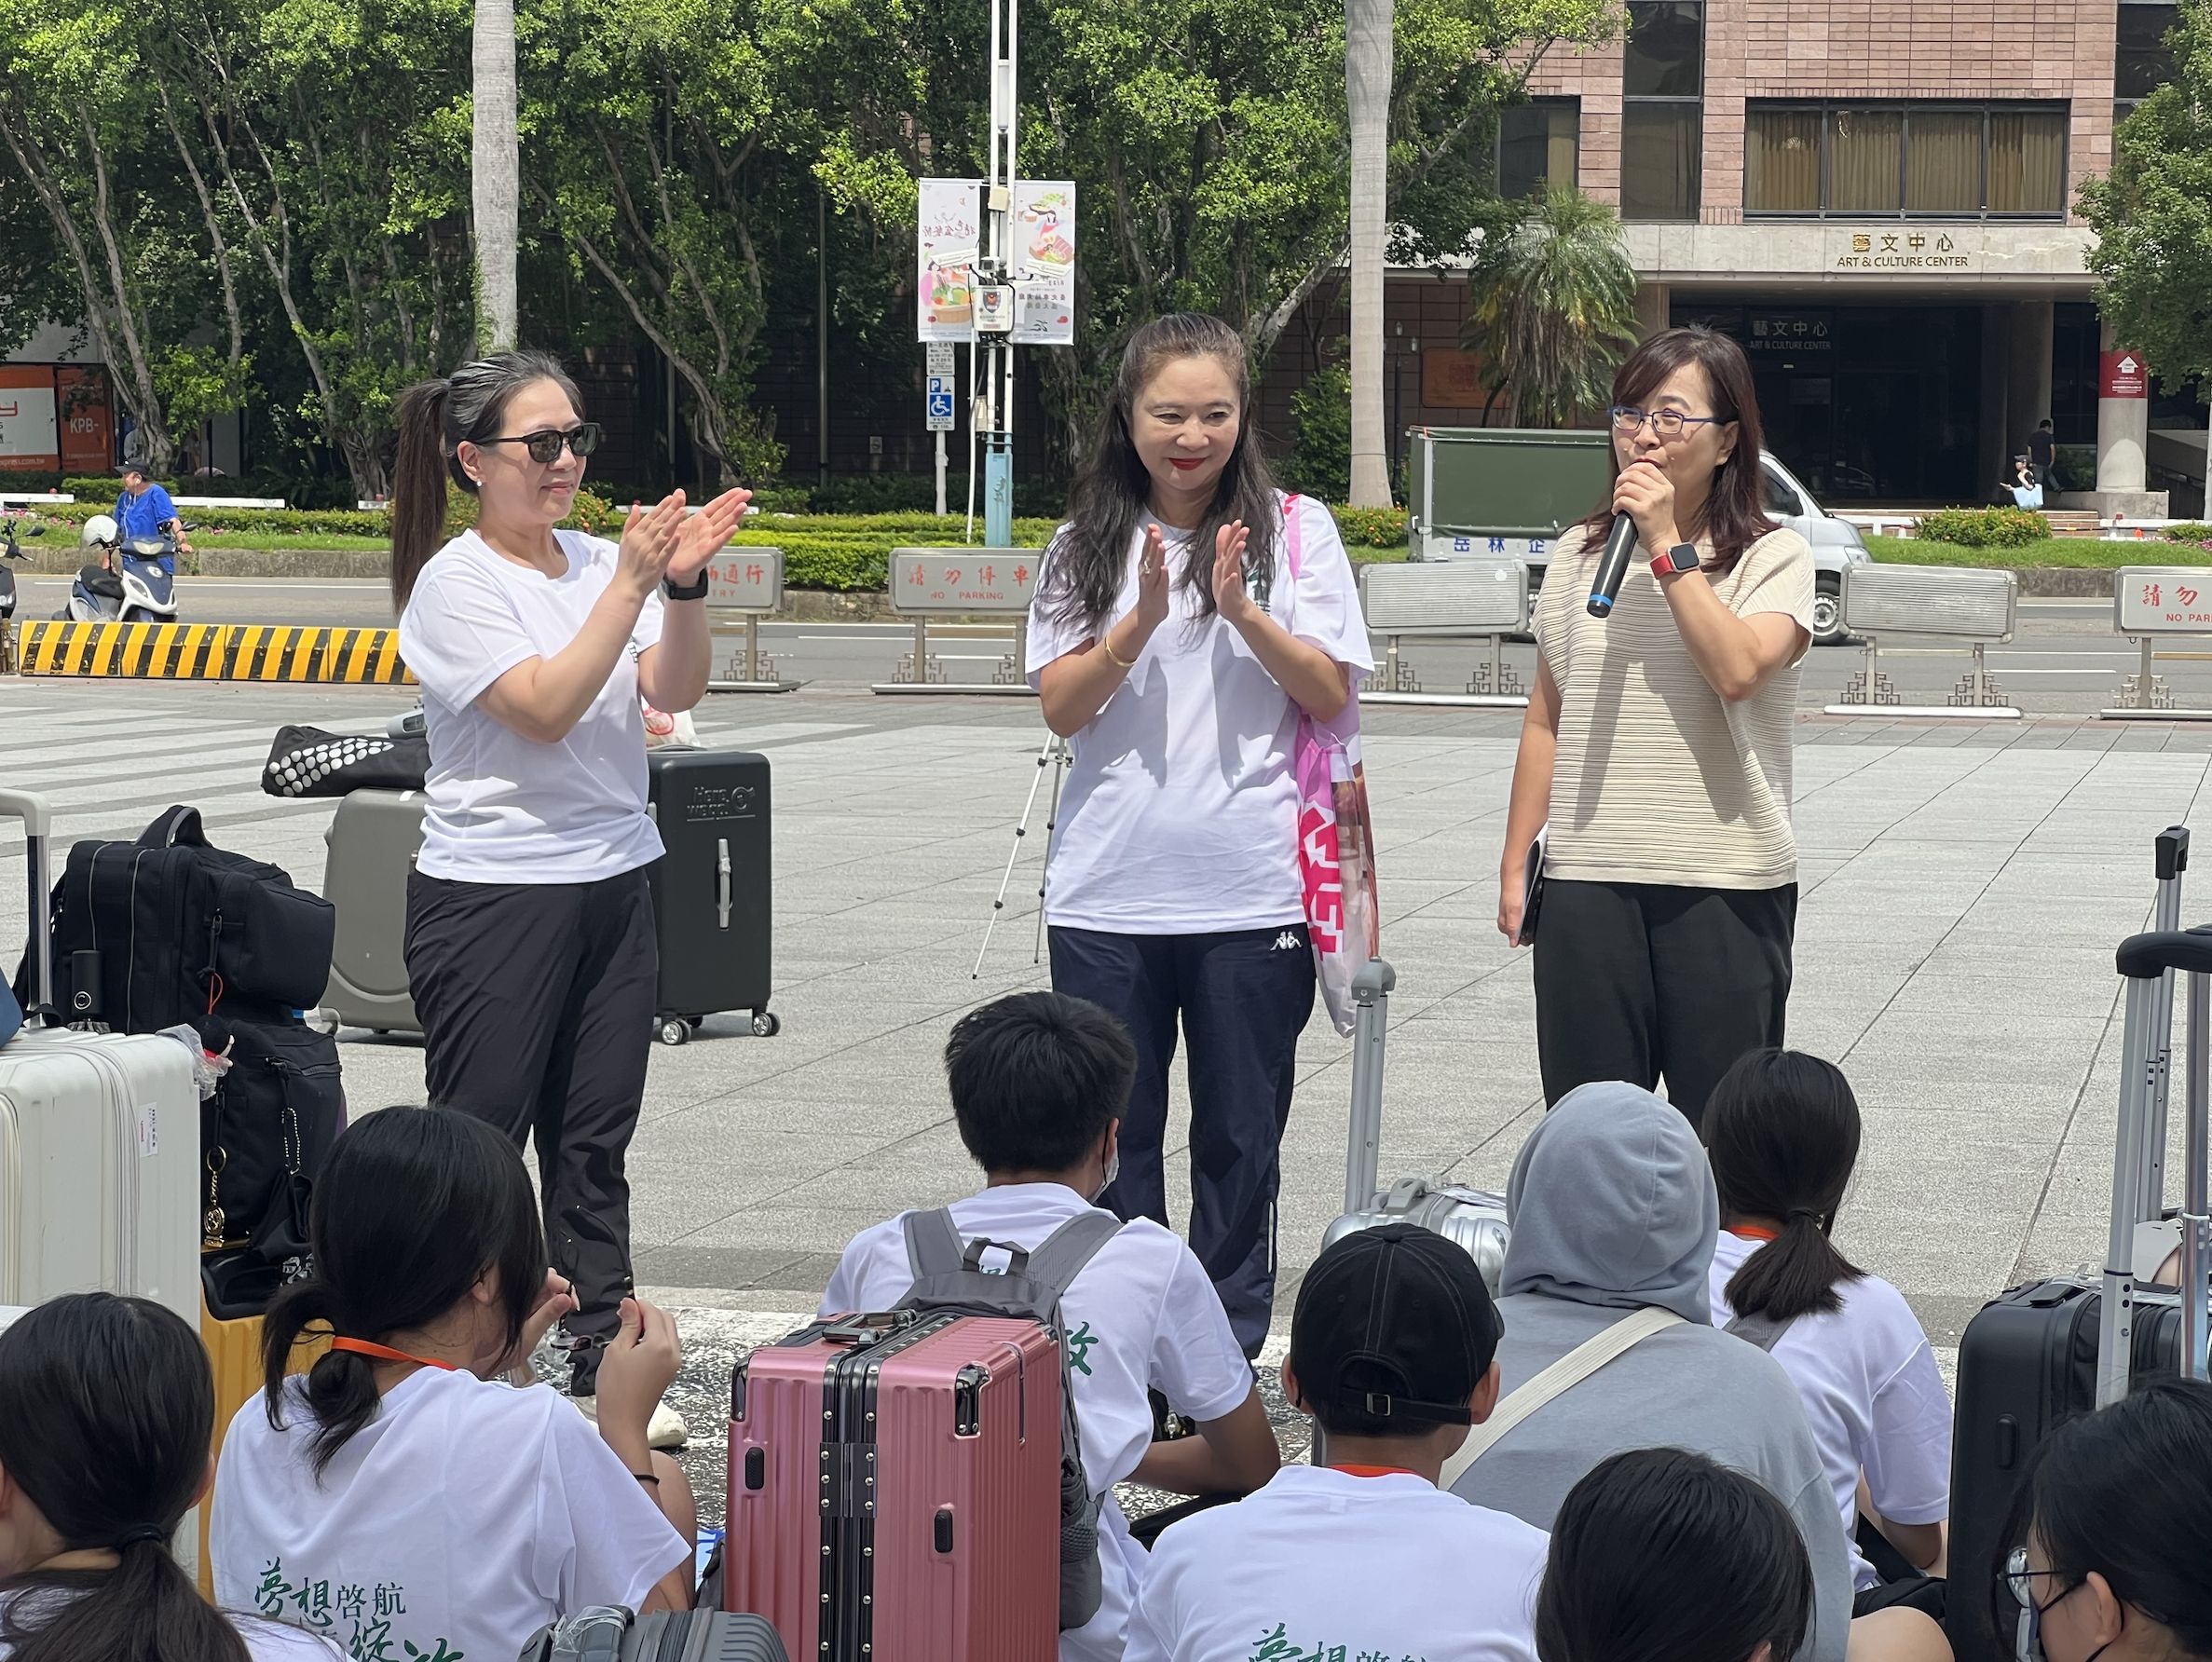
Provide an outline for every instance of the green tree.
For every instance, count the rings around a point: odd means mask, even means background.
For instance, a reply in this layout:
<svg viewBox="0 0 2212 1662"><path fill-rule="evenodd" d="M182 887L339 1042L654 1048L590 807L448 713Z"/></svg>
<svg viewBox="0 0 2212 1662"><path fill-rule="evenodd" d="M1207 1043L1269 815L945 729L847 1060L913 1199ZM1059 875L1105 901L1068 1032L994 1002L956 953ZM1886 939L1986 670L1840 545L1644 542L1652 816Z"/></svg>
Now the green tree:
<svg viewBox="0 0 2212 1662"><path fill-rule="evenodd" d="M1331 502L1344 501L1349 489L1352 452L1353 398L1350 375L1341 364L1330 363L1310 376L1290 401L1295 429L1290 481L1299 491Z"/></svg>
<svg viewBox="0 0 2212 1662"><path fill-rule="evenodd" d="M2142 352L2168 385L2212 375L2212 110L2202 92L2212 74L2212 0L2179 0L2176 29L2169 37L2177 70L2174 80L2158 88L2116 128L2112 170L2082 187L2079 208L2098 236L2088 264L2103 279L2098 308L2128 347Z"/></svg>
<svg viewBox="0 0 2212 1662"><path fill-rule="evenodd" d="M1483 355L1492 404L1509 387L1518 420L1539 425L1560 425L1600 406L1608 399L1615 372L1635 342L1636 275L1622 244L1618 213L1567 187L1553 187L1540 200L1499 205L1491 212L1469 279L1469 310L1464 343Z"/></svg>

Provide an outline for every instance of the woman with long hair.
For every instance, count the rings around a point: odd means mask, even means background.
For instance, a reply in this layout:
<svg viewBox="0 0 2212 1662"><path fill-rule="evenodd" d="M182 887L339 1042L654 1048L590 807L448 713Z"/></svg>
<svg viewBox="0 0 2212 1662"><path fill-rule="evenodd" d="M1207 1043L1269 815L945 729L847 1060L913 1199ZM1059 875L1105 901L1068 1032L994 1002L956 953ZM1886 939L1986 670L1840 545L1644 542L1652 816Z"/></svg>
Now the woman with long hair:
<svg viewBox="0 0 2212 1662"><path fill-rule="evenodd" d="M1072 768L1052 845L1045 900L1054 989L1101 1003L1130 1029L1140 1066L1121 1129L1122 1172L1101 1202L1126 1216L1167 1220L1162 1157L1169 1068L1180 1035L1188 1047L1193 1248L1219 1290L1240 1344L1255 1355L1270 1325L1278 1144L1290 1108L1295 1046L1317 990L1297 860L1297 792L1290 755L1301 713L1335 720L1373 664L1348 557L1327 509L1275 488L1255 431L1247 346L1236 331L1213 317L1176 313L1133 334L1062 524L1045 555L1029 624L1027 669L1051 730L1072 741Z"/></svg>
<svg viewBox="0 0 2212 1662"><path fill-rule="evenodd" d="M1941 1618L1947 1591L1940 1573L1949 1504L1953 1410L1930 1342L1911 1307L1892 1285L1852 1265L1830 1238L1859 1157L1862 1118L1850 1084L1833 1064L1802 1053L1765 1049L1742 1056L1714 1087L1701 1129L1719 1196L1720 1228L1710 1274L1714 1319L1767 1348L1798 1389L1853 1554L1854 1612L1861 1614L1901 1604ZM1862 1484L1872 1512L1860 1508Z"/></svg>
<svg viewBox="0 0 2212 1662"><path fill-rule="evenodd" d="M198 1333L172 1312L147 1301L99 1292L60 1296L29 1311L0 1334L0 1658L20 1662L338 1662L340 1653L322 1637L255 1617L231 1619L206 1602L168 1546L207 1487L215 1396L208 1356Z"/></svg>
<svg viewBox="0 0 2212 1662"><path fill-rule="evenodd" d="M539 352L502 352L407 390L399 402L391 578L403 659L421 685L430 756L421 851L407 886L404 950L413 1001L424 1029L429 1100L487 1119L520 1147L535 1137L547 1237L579 1302L567 1321L575 1396L589 1407L600 1347L616 1333L620 1302L632 1285L626 1152L639 1113L656 1003L657 940L645 868L664 851L649 813L641 697L661 712L689 711L705 692L710 656L703 569L741 520L749 493L733 489L688 518L682 491L628 515L619 544L564 529L601 429L582 418L580 392L558 362ZM474 524L449 539L444 533L448 484L475 500ZM655 1442L680 1442L681 1422L663 1410Z"/></svg>
<svg viewBox="0 0 2212 1662"><path fill-rule="evenodd" d="M1653 1090L1664 1077L1669 1099L1695 1123L1715 1081L1745 1051L1783 1042L1797 893L1789 804L1797 668L1812 638L1813 566L1805 539L1770 523L1760 507L1761 428L1747 356L1732 339L1694 326L1653 334L1622 363L1608 413L1616 476L1606 502L1557 543L1534 615L1540 661L1520 741L1507 822L1497 924L1509 942L1522 942L1532 843L1544 831L1541 903L1534 932L1538 1052L1548 1102L1586 1083L1620 1080ZM1615 515L1630 515L1640 544L1607 617L1585 606Z"/></svg>
<svg viewBox="0 0 2212 1662"><path fill-rule="evenodd" d="M565 1278L550 1271L528 1175L508 1139L481 1120L438 1109L391 1108L364 1116L339 1137L317 1179L310 1216L314 1273L280 1292L264 1319L265 1389L238 1410L222 1448L210 1534L217 1596L239 1607L306 1606L348 1587L362 1594L348 1609L324 1608L353 1655L504 1657L553 1617L597 1605L688 1610L695 1510L681 1467L647 1446L648 1422L680 1362L676 1328L664 1313L627 1299L600 1370L597 1431L544 1384L515 1389L508 1378L573 1300ZM312 1328L332 1334L329 1348L304 1376L285 1371L296 1342Z"/></svg>

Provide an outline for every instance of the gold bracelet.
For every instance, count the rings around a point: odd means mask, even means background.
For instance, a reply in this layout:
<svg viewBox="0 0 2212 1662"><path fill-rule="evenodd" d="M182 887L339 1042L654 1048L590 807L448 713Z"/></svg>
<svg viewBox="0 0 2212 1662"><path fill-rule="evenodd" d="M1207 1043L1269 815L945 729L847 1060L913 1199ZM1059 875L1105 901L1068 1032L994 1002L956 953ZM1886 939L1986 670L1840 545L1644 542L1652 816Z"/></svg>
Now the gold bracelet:
<svg viewBox="0 0 2212 1662"><path fill-rule="evenodd" d="M1111 644L1110 632L1100 634L1099 645L1110 661L1126 671L1133 669L1135 661L1124 661L1115 653Z"/></svg>

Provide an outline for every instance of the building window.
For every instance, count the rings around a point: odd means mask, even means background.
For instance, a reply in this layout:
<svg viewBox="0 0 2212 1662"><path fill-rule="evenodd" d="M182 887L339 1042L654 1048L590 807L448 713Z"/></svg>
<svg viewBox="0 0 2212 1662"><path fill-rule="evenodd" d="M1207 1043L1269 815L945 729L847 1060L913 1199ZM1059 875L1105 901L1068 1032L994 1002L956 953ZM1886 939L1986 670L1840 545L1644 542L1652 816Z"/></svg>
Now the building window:
<svg viewBox="0 0 2212 1662"><path fill-rule="evenodd" d="M2063 218L2066 205L2067 114L2064 106L1945 104L1750 104L1746 111L1746 214L1791 216L1977 218L1994 216Z"/></svg>
<svg viewBox="0 0 2212 1662"><path fill-rule="evenodd" d="M2124 118L2148 93L2173 79L2177 67L2166 38L2178 22L2177 0L2123 0L2119 3L2114 87L2116 121Z"/></svg>
<svg viewBox="0 0 2212 1662"><path fill-rule="evenodd" d="M1499 195L1509 200L1539 197L1552 186L1571 187L1577 184L1578 157L1578 102L1571 99L1536 101L1506 108L1499 118L1497 172Z"/></svg>
<svg viewBox="0 0 2212 1662"><path fill-rule="evenodd" d="M1702 104L1703 9L1701 0L1628 0L1623 87L1621 213L1628 220L1695 220L1699 210Z"/></svg>

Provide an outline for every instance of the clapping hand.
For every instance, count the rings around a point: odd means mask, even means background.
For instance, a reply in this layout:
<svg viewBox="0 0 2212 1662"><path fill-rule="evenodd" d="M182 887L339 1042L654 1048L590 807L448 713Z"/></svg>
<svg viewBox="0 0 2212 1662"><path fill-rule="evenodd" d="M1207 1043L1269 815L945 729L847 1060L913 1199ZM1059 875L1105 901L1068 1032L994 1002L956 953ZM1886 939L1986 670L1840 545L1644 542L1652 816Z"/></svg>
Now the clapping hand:
<svg viewBox="0 0 2212 1662"><path fill-rule="evenodd" d="M728 545L731 535L744 519L753 493L738 487L723 494L687 520L678 535L676 552L667 565L667 576L680 586L693 582L713 557Z"/></svg>
<svg viewBox="0 0 2212 1662"><path fill-rule="evenodd" d="M1243 521L1234 521L1221 526L1217 532L1213 577L1213 591L1219 613L1232 623L1240 626L1260 616L1260 609L1250 597L1246 581L1244 560L1249 531Z"/></svg>
<svg viewBox="0 0 2212 1662"><path fill-rule="evenodd" d="M1167 619L1169 607L1169 582L1165 541L1159 525L1154 522L1146 526L1140 557L1136 615L1146 637Z"/></svg>
<svg viewBox="0 0 2212 1662"><path fill-rule="evenodd" d="M684 493L680 488L649 510L634 503L625 523L619 544L618 574L640 598L650 595L667 574L687 527Z"/></svg>

